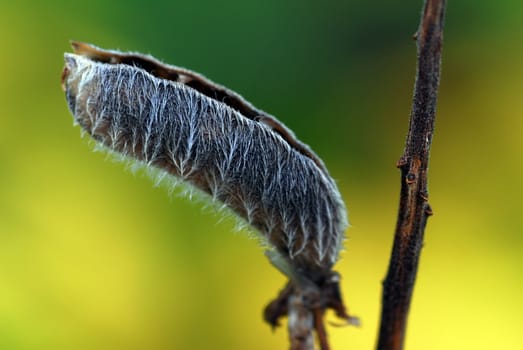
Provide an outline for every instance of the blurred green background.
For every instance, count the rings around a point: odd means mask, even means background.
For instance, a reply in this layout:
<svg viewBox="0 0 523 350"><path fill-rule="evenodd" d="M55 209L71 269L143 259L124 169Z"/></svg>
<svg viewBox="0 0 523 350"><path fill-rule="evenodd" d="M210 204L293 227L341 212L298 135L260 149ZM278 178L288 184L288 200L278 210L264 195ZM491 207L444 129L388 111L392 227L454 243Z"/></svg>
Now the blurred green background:
<svg viewBox="0 0 523 350"><path fill-rule="evenodd" d="M418 25L421 1L199 1L22 1L0 3L0 349L286 349L287 335L284 327L274 333L261 320L261 310L286 281L266 260L256 242L234 231L234 222L182 197L169 195L165 188L155 188L146 176L125 171L123 166L95 152L73 123L59 84L64 51L70 51L69 39L91 42L102 47L150 53L167 62L196 70L244 95L250 102L280 118L320 155L339 184L348 205L352 225L343 258L335 268L342 273L344 295L351 312L362 319L362 328L329 328L333 349L372 349L375 343L380 307L381 282L387 267L398 203L399 173L393 166L401 154L408 125L415 64L415 45L411 38ZM429 220L406 340L407 349L522 349L523 281L522 195L523 153L523 3L519 1L449 1L443 55L443 73L429 179L434 216Z"/></svg>

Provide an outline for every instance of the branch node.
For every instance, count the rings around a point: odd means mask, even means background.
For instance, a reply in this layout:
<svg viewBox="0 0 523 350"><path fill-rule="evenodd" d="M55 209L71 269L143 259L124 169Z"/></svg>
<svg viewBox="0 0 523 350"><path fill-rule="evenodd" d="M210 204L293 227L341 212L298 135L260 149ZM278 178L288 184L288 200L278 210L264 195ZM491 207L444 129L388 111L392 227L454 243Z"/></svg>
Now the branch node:
<svg viewBox="0 0 523 350"><path fill-rule="evenodd" d="M401 156L399 160L398 160L396 164L396 168L401 168L408 164L408 162L407 157L403 155L404 156Z"/></svg>
<svg viewBox="0 0 523 350"><path fill-rule="evenodd" d="M405 180L407 184L410 184L408 185L415 183L416 179L416 175L413 173L408 173Z"/></svg>

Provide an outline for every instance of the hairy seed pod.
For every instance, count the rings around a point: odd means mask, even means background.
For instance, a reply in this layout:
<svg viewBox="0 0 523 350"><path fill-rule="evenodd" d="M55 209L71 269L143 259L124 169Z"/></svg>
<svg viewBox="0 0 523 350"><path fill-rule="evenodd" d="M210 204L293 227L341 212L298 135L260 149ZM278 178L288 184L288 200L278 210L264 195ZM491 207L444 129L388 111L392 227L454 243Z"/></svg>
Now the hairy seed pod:
<svg viewBox="0 0 523 350"><path fill-rule="evenodd" d="M269 255L273 263L292 278L302 278L314 281L323 278L338 258L347 224L345 207L335 183L327 171L322 161L286 127L270 115L254 107L237 94L189 70L164 64L149 56L138 54L103 50L87 44L74 42L73 46L75 54L66 53L62 82L70 109L79 125L99 143L119 153L145 163L183 180L207 194L213 199L224 204L258 231L272 249Z"/></svg>

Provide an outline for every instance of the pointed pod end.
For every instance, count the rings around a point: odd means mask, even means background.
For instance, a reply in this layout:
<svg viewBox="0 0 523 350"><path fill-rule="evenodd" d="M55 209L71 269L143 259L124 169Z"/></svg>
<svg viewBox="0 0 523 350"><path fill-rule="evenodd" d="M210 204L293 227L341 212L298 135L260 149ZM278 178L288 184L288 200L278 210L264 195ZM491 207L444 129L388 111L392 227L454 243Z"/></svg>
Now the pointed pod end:
<svg viewBox="0 0 523 350"><path fill-rule="evenodd" d="M73 40L70 42L74 53L80 56L83 56L90 59L97 61L104 62L112 62L114 59L115 53L107 50L103 50L91 44Z"/></svg>
<svg viewBox="0 0 523 350"><path fill-rule="evenodd" d="M81 55L87 55L88 57L88 53L95 50L95 47L87 43L82 42L73 40L71 40L70 43L72 47L74 53Z"/></svg>

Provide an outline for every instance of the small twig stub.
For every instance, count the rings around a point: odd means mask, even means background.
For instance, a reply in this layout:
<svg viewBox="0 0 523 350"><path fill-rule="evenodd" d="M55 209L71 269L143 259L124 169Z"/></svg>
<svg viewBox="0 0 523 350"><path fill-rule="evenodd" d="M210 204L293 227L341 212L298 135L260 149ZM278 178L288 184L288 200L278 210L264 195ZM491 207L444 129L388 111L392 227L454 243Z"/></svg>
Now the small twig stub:
<svg viewBox="0 0 523 350"><path fill-rule="evenodd" d="M87 44L74 42L75 54L66 54L62 82L70 109L76 122L102 146L180 179L200 190L214 200L225 205L260 233L269 248L267 254L274 265L289 277L296 291L309 286L319 289L332 274L331 268L338 258L343 244L345 230L348 224L345 206L336 185L321 160L286 127L274 117L254 107L237 94L189 70L164 64L149 56L105 50ZM341 303L341 295L330 303ZM329 306L324 301L323 310Z"/></svg>

